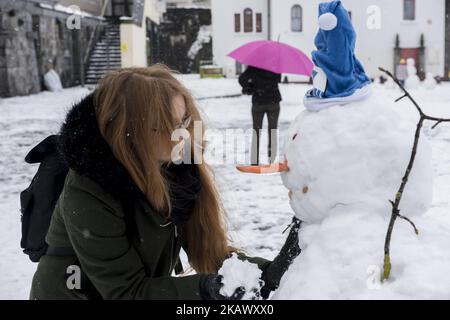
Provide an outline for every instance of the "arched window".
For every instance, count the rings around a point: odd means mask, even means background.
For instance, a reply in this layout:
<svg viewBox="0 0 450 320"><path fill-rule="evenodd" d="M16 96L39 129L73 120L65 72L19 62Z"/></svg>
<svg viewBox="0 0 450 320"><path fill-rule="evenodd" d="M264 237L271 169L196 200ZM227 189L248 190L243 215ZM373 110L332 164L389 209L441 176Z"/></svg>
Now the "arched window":
<svg viewBox="0 0 450 320"><path fill-rule="evenodd" d="M291 30L294 32L302 32L303 26L303 10L301 6L299 5L294 5L291 9Z"/></svg>
<svg viewBox="0 0 450 320"><path fill-rule="evenodd" d="M415 10L416 5L415 0L404 0L404 20L415 20Z"/></svg>
<svg viewBox="0 0 450 320"><path fill-rule="evenodd" d="M248 8L247 7L244 11L244 32L253 32L253 13L252 9Z"/></svg>

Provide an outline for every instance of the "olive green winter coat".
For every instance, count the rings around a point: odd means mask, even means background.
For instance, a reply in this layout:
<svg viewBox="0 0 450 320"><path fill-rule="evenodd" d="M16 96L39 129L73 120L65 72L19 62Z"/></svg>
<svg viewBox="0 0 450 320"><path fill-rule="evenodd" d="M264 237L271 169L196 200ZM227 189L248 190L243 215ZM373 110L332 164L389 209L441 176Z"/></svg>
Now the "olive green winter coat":
<svg viewBox="0 0 450 320"><path fill-rule="evenodd" d="M178 257L181 245L175 238L175 228L173 224L166 227L160 226L167 221L156 214L152 213L143 201L136 205L134 213L136 230L133 235L133 245L131 245L126 230L125 212L120 202L104 192L98 185L88 178L80 175L71 170L65 182L65 186L55 209L47 239L49 245L57 247L73 247L76 253L76 257L43 256L33 280L31 298L44 299L85 299L96 298L96 291L105 299L198 299L198 275L174 278L171 274ZM83 277L80 290L69 290L66 285L67 269L72 264L81 266Z"/></svg>
<svg viewBox="0 0 450 320"><path fill-rule="evenodd" d="M33 279L30 299L200 299L199 290L200 275L173 277L173 271L179 259L182 237L178 233L174 224L167 224L167 220L153 210L132 181L125 169L114 157L106 142L99 132L95 118L92 96L89 96L71 109L61 129L60 138L60 152L70 168L64 187L55 208L46 240L51 247L72 247L76 255L57 256L46 255L41 258ZM75 277L78 265L81 275L80 288L73 287ZM261 265L268 262L262 258L245 258Z"/></svg>

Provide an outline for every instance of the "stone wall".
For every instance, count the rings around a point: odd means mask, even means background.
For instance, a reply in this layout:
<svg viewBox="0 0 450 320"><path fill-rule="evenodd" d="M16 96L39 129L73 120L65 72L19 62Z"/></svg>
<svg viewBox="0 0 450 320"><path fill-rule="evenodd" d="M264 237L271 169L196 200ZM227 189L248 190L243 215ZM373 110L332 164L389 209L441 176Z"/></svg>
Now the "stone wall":
<svg viewBox="0 0 450 320"><path fill-rule="evenodd" d="M64 87L68 87L81 84L81 74L80 70L83 65L82 60L86 52L90 37L96 25L100 23L97 19L82 18L80 30L72 30L67 27L66 22L69 15L40 8L35 5L21 5L19 0L8 5L0 4L0 96L7 97L7 96L26 95L36 93L44 89L43 82L43 76L51 65L60 76Z"/></svg>
<svg viewBox="0 0 450 320"><path fill-rule="evenodd" d="M39 61L39 74L43 75L48 71L47 64L52 64L57 73L60 75L63 86L66 87L72 86L80 83L78 66L80 57L78 56L85 52L90 36L93 31L93 26L82 26L81 32L77 30L69 30L66 26L66 19L37 16L35 16L35 25L37 36L36 54ZM77 32L80 32L80 41L78 38ZM76 48L80 45L80 48Z"/></svg>
<svg viewBox="0 0 450 320"><path fill-rule="evenodd" d="M11 96L36 93L40 91L40 87L35 50L35 46L32 28L32 16L28 13L11 10L0 12L0 96Z"/></svg>

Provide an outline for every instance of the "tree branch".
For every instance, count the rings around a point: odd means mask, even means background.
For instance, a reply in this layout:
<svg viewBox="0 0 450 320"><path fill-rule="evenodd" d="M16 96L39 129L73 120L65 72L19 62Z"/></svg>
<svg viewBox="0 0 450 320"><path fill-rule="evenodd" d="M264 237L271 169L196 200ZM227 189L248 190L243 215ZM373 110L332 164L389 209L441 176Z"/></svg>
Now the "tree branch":
<svg viewBox="0 0 450 320"><path fill-rule="evenodd" d="M404 92L403 96L395 100L396 103L406 97L413 103L420 115L420 118L417 124L411 156L398 191L395 196L395 201L390 201L392 208L391 216L385 240L384 251L384 268L382 277L382 281L389 279L391 269L390 248L391 239L393 230L397 217L402 219L410 223L414 229L415 233L418 234L419 232L414 223L408 218L400 214L400 210L399 207L402 199L403 193L414 165L414 161L416 156L422 127L425 120L437 122L433 125L432 130L440 124L444 122L450 122L450 119L431 117L424 113L418 104L395 76L390 72L380 67L379 70L387 74L400 88Z"/></svg>
<svg viewBox="0 0 450 320"><path fill-rule="evenodd" d="M408 97L414 105L420 114L420 115L424 115L423 111L422 110L418 104L412 97L409 93L404 87L398 79L390 72L380 67L379 66L379 70L385 73L391 78L394 80L394 81L400 88L404 93L406 98L407 97Z"/></svg>

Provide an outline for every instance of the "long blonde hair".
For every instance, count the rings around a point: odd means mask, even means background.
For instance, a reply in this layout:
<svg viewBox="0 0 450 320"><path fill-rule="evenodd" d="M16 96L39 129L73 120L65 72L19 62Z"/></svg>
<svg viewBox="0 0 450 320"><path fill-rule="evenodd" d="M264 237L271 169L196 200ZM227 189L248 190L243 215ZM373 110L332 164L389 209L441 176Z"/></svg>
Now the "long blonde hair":
<svg viewBox="0 0 450 320"><path fill-rule="evenodd" d="M133 180L159 214L169 217L170 211L170 200L167 183L161 173L158 155L163 150L172 149L171 133L175 130L172 101L175 96L183 96L186 107L186 112L193 121L202 121L201 116L189 91L177 80L169 69L162 65L155 65L147 68L123 68L108 74L100 82L95 92L96 115L100 131L117 159L124 165ZM198 166L202 188L191 218L182 229L182 234L190 264L198 273L215 273L233 249L228 244L223 207L214 183L211 169L202 161ZM186 128L193 138L193 125ZM192 143L192 152L196 144Z"/></svg>

